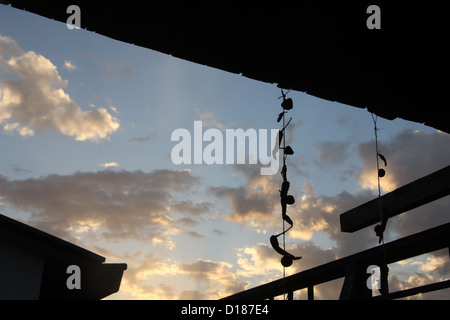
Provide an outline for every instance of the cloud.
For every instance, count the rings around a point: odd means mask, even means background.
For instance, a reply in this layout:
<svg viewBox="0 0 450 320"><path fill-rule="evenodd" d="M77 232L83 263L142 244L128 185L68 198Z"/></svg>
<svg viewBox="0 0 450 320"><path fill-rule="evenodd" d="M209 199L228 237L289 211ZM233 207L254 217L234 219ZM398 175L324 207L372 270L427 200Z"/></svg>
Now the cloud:
<svg viewBox="0 0 450 320"><path fill-rule="evenodd" d="M110 115L105 108L83 110L64 90L69 83L61 78L55 65L45 57L32 51L24 52L11 37L0 36L0 71L10 75L8 79L3 79L0 83L0 123L6 131L16 131L23 136L33 136L36 130L53 130L74 138L77 142L86 140L97 141L107 138L120 127L119 120Z"/></svg>
<svg viewBox="0 0 450 320"><path fill-rule="evenodd" d="M420 272L414 272L405 280L401 280L397 275L389 276L389 288L390 292L395 292L409 289L438 282L443 281L449 279L445 279L438 278L432 274ZM421 300L425 299L430 300L450 300L450 291L447 287L447 289L440 290L427 293L420 293L416 295L407 297L406 300Z"/></svg>
<svg viewBox="0 0 450 320"><path fill-rule="evenodd" d="M349 139L353 139L360 134L360 125L357 119L349 114L335 113L334 117L334 121L338 126L342 127L342 130L349 131L350 131Z"/></svg>
<svg viewBox="0 0 450 320"><path fill-rule="evenodd" d="M386 171L386 175L381 180L381 185L384 191L389 191L411 182L449 165L450 161L450 135L438 132L428 133L418 131L406 130L398 134L389 141L379 141L379 147L380 151L387 159L388 166L381 165ZM360 157L363 162L363 168L358 174L358 181L362 187L375 190L377 186L375 143L374 141L368 141L359 145L357 149Z"/></svg>
<svg viewBox="0 0 450 320"><path fill-rule="evenodd" d="M0 196L3 202L15 208L29 213L30 217L27 222L34 226L60 237L71 240L75 240L74 233L93 232L104 239L120 239L151 240L155 244L161 244L169 248L173 248L174 244L171 239L172 235L185 232L183 224L175 223L179 213L170 211L170 205L183 208L183 215L192 218L207 211L208 205L194 205L188 206L183 200L179 205L176 194L199 184L199 179L187 171L157 170L151 172L135 171L120 171L104 170L97 172L77 172L71 175L61 175L53 174L39 178L33 178L22 180L10 180L4 176L0 176Z"/></svg>
<svg viewBox="0 0 450 320"><path fill-rule="evenodd" d="M237 250L238 261L237 259L238 268L236 273L240 276L252 280L252 286L259 285L261 281L267 281L268 275L275 277L279 274L280 266L280 256L269 246L263 243L259 243L253 246L241 248Z"/></svg>
<svg viewBox="0 0 450 320"><path fill-rule="evenodd" d="M246 289L249 283L235 274L233 265L229 263L218 261L219 262L208 260L198 259L195 262L186 264L182 263L177 266L177 270L179 273L183 273L198 283L203 283L206 287L202 291L210 293L202 298L212 299L216 299L224 297L233 293L241 291ZM186 295L185 291L182 295Z"/></svg>
<svg viewBox="0 0 450 320"><path fill-rule="evenodd" d="M119 61L112 63L103 62L100 58L99 60L103 65L104 71L102 75L102 78L106 80L117 78L120 80L128 80L132 77L133 73L133 70L130 66L129 68L124 61Z"/></svg>
<svg viewBox="0 0 450 320"><path fill-rule="evenodd" d="M134 137L129 139L130 142L145 142L150 140L156 136L157 132L156 130L151 130L151 131L147 136L141 137Z"/></svg>
<svg viewBox="0 0 450 320"><path fill-rule="evenodd" d="M421 271L431 273L429 272L436 273L441 275L445 275L450 273L450 264L446 263L448 259L448 254L447 249L444 249L440 252L439 252L427 257L425 262L420 264L419 270Z"/></svg>
<svg viewBox="0 0 450 320"><path fill-rule="evenodd" d="M314 234L319 233L326 234L335 245L335 251L336 257L343 257L366 249L374 245L377 239L371 227L352 234L340 232L340 224L339 215L355 207L375 198L375 194L368 190L362 190L354 194L344 191L334 196L317 196L313 186L305 182L300 194L303 194L294 205L289 208L291 217L294 223L294 227L289 231L288 236L295 239L308 240L312 240Z"/></svg>
<svg viewBox="0 0 450 320"><path fill-rule="evenodd" d="M12 166L11 164L12 170L13 172L17 174L28 174L32 172L31 170L24 168L19 165L15 164L13 164Z"/></svg>
<svg viewBox="0 0 450 320"><path fill-rule="evenodd" d="M120 165L116 162L108 162L100 164L100 166L105 167L103 168L117 167Z"/></svg>
<svg viewBox="0 0 450 320"><path fill-rule="evenodd" d="M72 61L66 60L64 62L64 68L68 70L68 71L72 71L77 69L76 65L74 65Z"/></svg>
<svg viewBox="0 0 450 320"><path fill-rule="evenodd" d="M144 261L136 264L131 264L124 276L121 288L121 293L126 292L137 299L218 299L239 291L245 290L249 283L235 274L233 265L222 261L215 261L199 259L191 263L181 263L171 259L162 260L153 254L145 256ZM171 278L183 279L183 283L187 283L191 281L200 289L196 290L187 289L177 292L173 287L177 285L169 284Z"/></svg>
<svg viewBox="0 0 450 320"><path fill-rule="evenodd" d="M170 206L171 210L182 213L188 212L194 215L199 215L205 213L210 212L211 208L211 204L207 202L201 202L193 203L192 201L188 200L178 200L173 203L170 204Z"/></svg>
<svg viewBox="0 0 450 320"><path fill-rule="evenodd" d="M294 227L287 233L287 237L296 241L309 241L317 233L323 233L328 235L331 241L335 242L338 248L336 256L340 257L366 249L370 246L370 238L367 233L371 234L372 229L355 235L343 234L340 230L339 214L375 198L375 194L370 190L362 190L354 195L344 191L334 196L317 196L313 185L305 181L301 187L294 185L298 180L295 175L290 175L291 187L289 193L293 194L296 200L292 206L288 206L288 214L294 222ZM235 165L235 171L244 177L244 184L236 187L230 187L222 186L209 188L210 192L215 196L227 202L230 207L230 211L226 216L228 221L248 224L258 232L270 234L276 234L280 232L281 212L279 192L281 180L278 176L260 176L256 166L244 165ZM372 244L377 240L374 236Z"/></svg>
<svg viewBox="0 0 450 320"><path fill-rule="evenodd" d="M187 264L180 264L178 267L179 270L185 273L192 278L197 281L205 281L207 282L214 278L219 278L218 275L232 268L232 265L227 263L219 263L207 260L198 259L196 262Z"/></svg>
<svg viewBox="0 0 450 320"><path fill-rule="evenodd" d="M323 142L316 143L315 147L318 155L318 160L314 161L319 168L325 168L338 165L343 163L347 160L348 156L348 151L349 143L345 141L321 141Z"/></svg>
<svg viewBox="0 0 450 320"><path fill-rule="evenodd" d="M245 181L243 185L236 187L221 186L209 188L209 192L214 196L226 202L230 205L230 212L226 214L229 221L241 223L249 223L259 231L267 229L270 225L274 225L274 208L279 207L280 200L278 191L279 187L279 183L274 176L261 176L259 166L246 164L244 165L234 165L233 167L235 174L232 174L237 178L244 177Z"/></svg>
<svg viewBox="0 0 450 320"><path fill-rule="evenodd" d="M229 216L229 219L233 221L245 221L257 218L267 219L271 212L271 208L274 206L273 203L267 195L260 191L249 191L243 187L234 188L222 186L223 187L213 187L210 189L215 196L221 198L228 200L231 204L232 212Z"/></svg>
<svg viewBox="0 0 450 320"><path fill-rule="evenodd" d="M199 108L194 108L194 110L199 118L202 122L203 127L207 127L216 128L222 130L226 130L227 126L224 125L217 121L215 115L212 111L207 111L209 110L202 111L201 112Z"/></svg>
<svg viewBox="0 0 450 320"><path fill-rule="evenodd" d="M109 107L111 111L112 111L116 114L119 114L118 110L116 109L117 108L111 105Z"/></svg>
<svg viewBox="0 0 450 320"><path fill-rule="evenodd" d="M213 229L213 233L217 235L222 236L226 235L226 232L216 229Z"/></svg>

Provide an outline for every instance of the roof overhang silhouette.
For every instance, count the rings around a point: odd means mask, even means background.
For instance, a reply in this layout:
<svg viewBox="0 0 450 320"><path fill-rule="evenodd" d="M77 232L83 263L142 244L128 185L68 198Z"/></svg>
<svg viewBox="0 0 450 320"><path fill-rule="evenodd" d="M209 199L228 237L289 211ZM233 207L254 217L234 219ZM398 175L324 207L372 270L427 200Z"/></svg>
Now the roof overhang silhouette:
<svg viewBox="0 0 450 320"><path fill-rule="evenodd" d="M108 37L168 54L186 60L242 75L249 78L269 83L276 83L279 87L304 92L320 98L366 109L386 119L400 118L425 124L450 134L450 126L446 118L444 79L446 79L448 66L448 52L443 25L446 21L442 4L405 2L401 1L332 1L260 2L256 3L205 1L196 4L186 1L162 1L149 4L143 1L112 2L86 1L44 1L0 0L5 4L65 23L70 15L66 12L68 5L77 4L81 10L81 27ZM381 10L381 29L368 29L366 23L371 14L366 12L370 4L377 4Z"/></svg>
<svg viewBox="0 0 450 320"><path fill-rule="evenodd" d="M34 295L28 291L38 290L38 295L31 299L69 300L76 299L88 300L93 299L101 299L119 291L123 274L127 267L126 263L105 263L105 258L95 253L11 218L0 214L0 272L0 279L3 286L0 291L0 295L5 299L24 299L23 296ZM80 269L81 286L78 291L70 289L67 285L68 274L67 267L76 264ZM33 275L36 279L27 284L26 279L32 279ZM28 267L28 261L35 262ZM33 283L39 285L33 290ZM11 251L16 253L11 255Z"/></svg>

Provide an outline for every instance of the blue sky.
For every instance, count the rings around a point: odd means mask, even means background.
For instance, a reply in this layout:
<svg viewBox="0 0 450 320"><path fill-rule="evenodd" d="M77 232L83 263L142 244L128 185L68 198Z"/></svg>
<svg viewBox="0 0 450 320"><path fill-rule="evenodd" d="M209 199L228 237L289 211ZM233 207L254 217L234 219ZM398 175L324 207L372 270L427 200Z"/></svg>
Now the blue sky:
<svg viewBox="0 0 450 320"><path fill-rule="evenodd" d="M269 235L281 232L281 224L278 192L282 176L259 176L260 165L174 165L169 155L176 143L170 140L173 130L184 128L193 133L194 121L202 120L204 129L277 129L276 117L281 110L280 89L274 84L264 83L107 38L84 30L69 30L65 24L0 5L0 138L0 212L105 256L108 262L124 262L128 264L120 292L110 297L118 299L140 299L219 298L280 277L282 272L279 256L269 245ZM370 227L352 234L339 233L339 214L376 196L375 148L372 117L366 110L324 100L299 92L290 91L288 95L295 102L287 140L296 153L289 158L289 177L296 204L289 208L295 226L287 235L287 246L291 252L305 257L286 271L291 274L376 245L378 241ZM389 191L448 165L450 159L449 136L432 128L399 119L392 121L378 118L380 151L388 158L387 176L382 180L383 192ZM392 287L400 289L448 278L449 268L442 251L392 266ZM449 202L445 197L428 209L421 208L394 219L388 224L387 241L449 221L448 215L437 212ZM321 298L338 298L341 283L317 290L315 296ZM427 219L416 218L427 213Z"/></svg>

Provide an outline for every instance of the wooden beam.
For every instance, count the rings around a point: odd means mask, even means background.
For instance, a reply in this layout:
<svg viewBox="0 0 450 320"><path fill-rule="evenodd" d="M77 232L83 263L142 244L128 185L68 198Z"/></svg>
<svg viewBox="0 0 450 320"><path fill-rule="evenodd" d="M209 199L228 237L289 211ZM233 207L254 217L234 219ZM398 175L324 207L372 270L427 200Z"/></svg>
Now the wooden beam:
<svg viewBox="0 0 450 320"><path fill-rule="evenodd" d="M413 209L441 198L450 194L450 165L440 170L397 189L381 197L382 207L388 209L388 216L391 217ZM374 224L380 222L380 216L379 199L377 198L341 214L340 216L341 232L353 232Z"/></svg>

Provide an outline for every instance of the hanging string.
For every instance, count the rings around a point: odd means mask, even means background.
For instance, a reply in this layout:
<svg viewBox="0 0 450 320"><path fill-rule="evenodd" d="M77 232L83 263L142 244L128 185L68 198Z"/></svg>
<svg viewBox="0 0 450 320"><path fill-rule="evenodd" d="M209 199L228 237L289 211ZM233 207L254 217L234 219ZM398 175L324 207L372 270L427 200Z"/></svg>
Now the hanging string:
<svg viewBox="0 0 450 320"><path fill-rule="evenodd" d="M376 150L376 160L377 172L378 192L378 196L380 200L379 202L380 204L380 211L381 209L381 191L380 174L379 157L380 151L378 147L378 136L377 119L378 117L372 113L371 115L374 123L375 144Z"/></svg>
<svg viewBox="0 0 450 320"><path fill-rule="evenodd" d="M287 178L287 163L286 165L287 156L295 153L290 146L286 146L286 138L285 131L292 119L291 117L286 123L285 114L293 108L293 102L291 98L286 98L286 93L281 90L283 101L281 105L284 110L278 115L277 122L283 120L282 124L283 126L281 130L279 130L278 137L278 143L272 152L273 157L278 150L283 150L283 163L281 173L283 179L280 192L280 200L282 212L282 232L276 235L272 235L270 238L270 242L275 251L282 255L281 262L283 269L283 286L284 298L286 298L286 285L285 287L286 267L292 266L293 260L300 260L303 257L298 257L291 254L286 251L286 234L293 226L293 221L287 214L287 205L291 205L295 203L295 200L293 196L288 194L290 183ZM283 244L282 248L280 247L277 239L281 234L283 239ZM286 223L290 225L286 229Z"/></svg>
<svg viewBox="0 0 450 320"><path fill-rule="evenodd" d="M286 219L282 218L283 242L283 249L285 252L286 248L286 237L285 220ZM284 294L283 299L286 300L286 285L285 281L286 275L286 268L283 264L283 290ZM287 167L286 166L286 155L284 151L285 151L286 145L286 138L284 135L283 144L283 168ZM283 112L283 128L285 128L285 112ZM286 176L287 172L285 172L285 174L283 178L283 184L285 180L286 181L287 181ZM285 99L283 91L282 90L283 100ZM281 131L284 132L284 129Z"/></svg>
<svg viewBox="0 0 450 320"><path fill-rule="evenodd" d="M284 252L286 248L286 238L285 233L286 235L285 228L285 220L283 217L282 221L283 239L283 248ZM285 151L286 145L286 138L284 135L283 142L283 169L286 165L286 155L284 151ZM285 128L285 112L283 112L283 128ZM288 180L287 179L286 176L287 172L285 172L285 174L283 177L283 183ZM285 268L283 265L283 280L285 277ZM282 90L283 98L284 100L285 98L283 91Z"/></svg>
<svg viewBox="0 0 450 320"><path fill-rule="evenodd" d="M381 284L380 293L387 299L389 294L388 283L388 275L389 269L387 265L386 252L385 247L384 236L384 232L386 227L388 216L387 209L382 206L381 185L380 179L385 176L385 169L380 168L380 164L379 159L383 161L385 166L387 166L387 161L384 155L382 155L379 149L378 142L378 130L377 123L378 117L372 113L371 114L374 125L375 142L376 152L377 179L378 187L378 193L380 221L379 225L375 226L374 230L376 234L379 238L379 244L381 243L383 254L383 264L380 269Z"/></svg>

